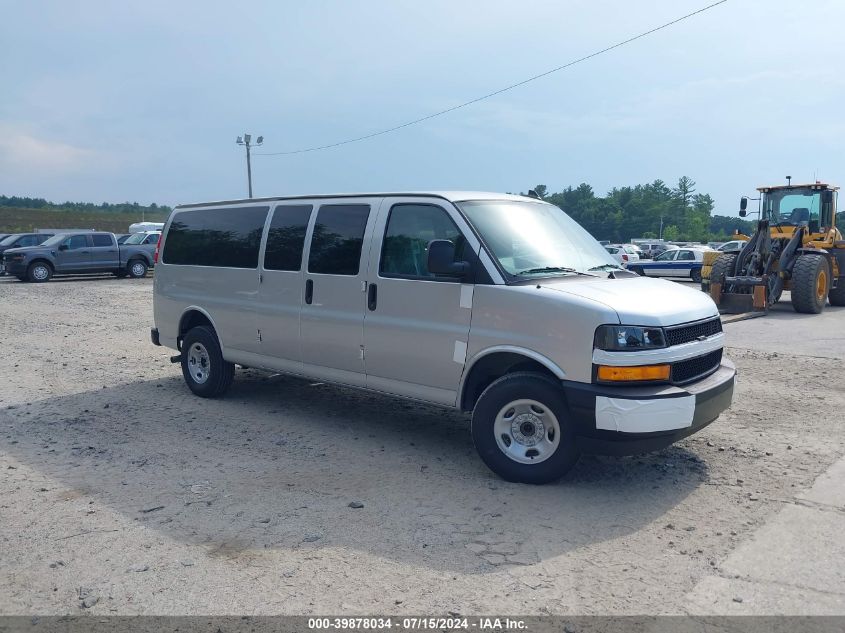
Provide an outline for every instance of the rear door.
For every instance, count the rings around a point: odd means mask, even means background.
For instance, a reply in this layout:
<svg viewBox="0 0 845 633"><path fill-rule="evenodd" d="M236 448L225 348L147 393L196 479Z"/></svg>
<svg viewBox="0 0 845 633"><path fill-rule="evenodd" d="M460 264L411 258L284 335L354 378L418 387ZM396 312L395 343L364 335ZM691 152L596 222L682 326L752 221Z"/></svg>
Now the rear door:
<svg viewBox="0 0 845 633"><path fill-rule="evenodd" d="M78 235L69 235L60 243L56 252L56 272L73 272L90 270L91 262L91 238L90 234L80 234Z"/></svg>
<svg viewBox="0 0 845 633"><path fill-rule="evenodd" d="M449 405L456 404L457 389L465 363L474 287L471 283L463 284L458 278L436 277L427 270L427 246L432 239L450 240L456 246L456 261L473 260L472 253L477 253L479 244L462 217L443 199L386 198L375 227L370 257L366 313L364 320L364 351L368 388Z"/></svg>
<svg viewBox="0 0 845 633"><path fill-rule="evenodd" d="M691 250L684 249L679 250L675 261L675 267L673 271L674 276L683 277L689 277L691 269L694 267L698 267L700 264L696 262L695 255Z"/></svg>
<svg viewBox="0 0 845 633"><path fill-rule="evenodd" d="M314 216L307 240L309 245L303 291L303 303L301 313L301 352L304 372L314 376L362 387L365 383L363 352L363 324L366 294L367 265L372 227L381 198L353 198L322 201Z"/></svg>
<svg viewBox="0 0 845 633"><path fill-rule="evenodd" d="M113 235L105 233L96 233L91 235L92 242L91 255L91 268L104 271L109 271L119 268L119 254L115 239Z"/></svg>
<svg viewBox="0 0 845 633"><path fill-rule="evenodd" d="M267 358L266 363L272 367L297 372L302 371L302 356L300 344L300 316L303 302L305 278L303 259L305 241L314 207L313 203L305 203L289 201L276 205L269 220L266 241L261 264L261 281L256 311L257 326L261 336L260 353Z"/></svg>

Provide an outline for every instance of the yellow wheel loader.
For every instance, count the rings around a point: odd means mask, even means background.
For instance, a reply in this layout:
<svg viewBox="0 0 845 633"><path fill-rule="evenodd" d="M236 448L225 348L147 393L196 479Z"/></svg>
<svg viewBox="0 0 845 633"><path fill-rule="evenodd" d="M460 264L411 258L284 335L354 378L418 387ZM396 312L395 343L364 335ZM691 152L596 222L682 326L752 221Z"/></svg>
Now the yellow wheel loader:
<svg viewBox="0 0 845 633"><path fill-rule="evenodd" d="M765 311L779 300L783 290L790 290L794 310L801 313L821 313L828 299L835 306L845 305L845 242L835 224L838 187L816 181L812 184L759 187L759 218L756 231L751 237L735 236L747 240L739 252L722 254L711 264L709 292L721 312L730 314ZM739 216L747 216L748 197L742 197Z"/></svg>

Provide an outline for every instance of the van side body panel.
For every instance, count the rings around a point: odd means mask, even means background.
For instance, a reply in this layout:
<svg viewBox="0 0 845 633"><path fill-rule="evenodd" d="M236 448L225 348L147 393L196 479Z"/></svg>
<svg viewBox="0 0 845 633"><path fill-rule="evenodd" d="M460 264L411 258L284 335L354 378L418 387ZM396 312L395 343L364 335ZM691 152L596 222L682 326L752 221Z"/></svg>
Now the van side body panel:
<svg viewBox="0 0 845 633"><path fill-rule="evenodd" d="M491 285L475 286L472 320L467 353L467 369L490 349L502 346L527 350L547 359L564 373L568 380L590 383L592 379L592 364L583 359L592 357L594 333L598 324L619 324L618 314L606 304L574 295L566 295L544 287L532 284L515 286Z"/></svg>

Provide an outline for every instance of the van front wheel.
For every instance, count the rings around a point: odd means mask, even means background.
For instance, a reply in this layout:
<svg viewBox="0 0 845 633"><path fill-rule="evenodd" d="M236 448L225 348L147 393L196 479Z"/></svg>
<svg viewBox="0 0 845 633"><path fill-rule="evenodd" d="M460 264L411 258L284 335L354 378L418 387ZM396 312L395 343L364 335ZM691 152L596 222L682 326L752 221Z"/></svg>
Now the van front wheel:
<svg viewBox="0 0 845 633"><path fill-rule="evenodd" d="M224 361L217 336L213 329L207 326L198 326L191 329L184 338L182 344L181 365L184 379L191 391L200 397L211 398L222 396L231 386L234 376L234 364Z"/></svg>
<svg viewBox="0 0 845 633"><path fill-rule="evenodd" d="M504 479L519 483L542 484L552 482L562 477L574 466L579 457L573 428L569 420L569 413L558 382L545 375L529 372L516 372L497 379L481 395L474 409L472 420L472 436L478 453L487 466Z"/></svg>

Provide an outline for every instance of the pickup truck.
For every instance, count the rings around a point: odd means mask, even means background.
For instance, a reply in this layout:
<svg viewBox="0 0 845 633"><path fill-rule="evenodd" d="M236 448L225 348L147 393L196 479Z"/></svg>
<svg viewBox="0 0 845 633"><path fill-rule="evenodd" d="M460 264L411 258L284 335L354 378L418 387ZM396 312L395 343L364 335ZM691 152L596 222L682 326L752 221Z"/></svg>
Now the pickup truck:
<svg viewBox="0 0 845 633"><path fill-rule="evenodd" d="M17 277L22 281L45 282L55 275L95 273L112 273L118 277L142 278L153 264L155 244L118 245L114 234L101 232L59 234L36 246L8 249L3 254L3 261L6 272Z"/></svg>

